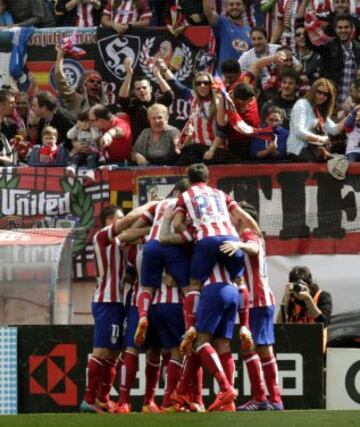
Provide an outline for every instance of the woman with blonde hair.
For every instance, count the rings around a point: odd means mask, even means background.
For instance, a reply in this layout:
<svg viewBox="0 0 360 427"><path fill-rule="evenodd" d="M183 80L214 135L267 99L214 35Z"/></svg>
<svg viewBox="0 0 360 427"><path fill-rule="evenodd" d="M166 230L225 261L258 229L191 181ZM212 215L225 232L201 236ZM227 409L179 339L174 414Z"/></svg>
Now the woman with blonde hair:
<svg viewBox="0 0 360 427"><path fill-rule="evenodd" d="M290 123L290 131L287 143L287 152L291 160L301 162L318 162L325 161L331 156L328 150L330 146L329 135L335 135L339 133L343 130L346 118L337 123L333 122L330 117L332 116L336 99L336 93L334 85L328 79L320 78L313 83L305 97L300 99L295 103L291 114Z"/></svg>
<svg viewBox="0 0 360 427"><path fill-rule="evenodd" d="M138 165L147 165L151 164L166 165L170 165L175 163L177 159L176 146L180 133L178 129L168 124L169 115L168 108L162 104L156 103L148 108L147 113L148 120L150 124L150 128L147 128L142 131L136 141L130 158Z"/></svg>

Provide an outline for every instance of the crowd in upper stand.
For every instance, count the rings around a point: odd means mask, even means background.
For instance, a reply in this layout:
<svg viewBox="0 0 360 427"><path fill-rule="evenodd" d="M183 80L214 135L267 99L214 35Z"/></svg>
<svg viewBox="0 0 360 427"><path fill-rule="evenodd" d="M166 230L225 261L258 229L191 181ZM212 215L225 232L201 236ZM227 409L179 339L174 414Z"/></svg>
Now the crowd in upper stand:
<svg viewBox="0 0 360 427"><path fill-rule="evenodd" d="M195 73L191 88L176 79L176 74L165 57L149 57L148 65L157 83L156 89L148 78L134 75L132 59L127 57L124 62L125 74L114 105L108 105L101 74L95 70L86 70L75 90L70 87L65 77L63 61L66 53L60 46L56 47L55 77L60 97L40 90L32 77L29 92L20 92L13 88L1 88L0 93L0 165L18 164L67 166L67 175L75 176L79 167L84 167L86 176L92 181L95 168L101 165L186 165L201 161L210 164L234 164L244 162L322 162L332 157L333 153L345 154L350 162L360 161L360 12L356 0L87 0L0 0L0 23L2 30L16 26L32 26L42 28L57 26L91 27L100 25L123 35L142 27L165 27L177 37L190 25L209 25L214 29L216 58L211 68ZM179 96L189 103L189 118L180 129L169 124L169 108Z"/></svg>

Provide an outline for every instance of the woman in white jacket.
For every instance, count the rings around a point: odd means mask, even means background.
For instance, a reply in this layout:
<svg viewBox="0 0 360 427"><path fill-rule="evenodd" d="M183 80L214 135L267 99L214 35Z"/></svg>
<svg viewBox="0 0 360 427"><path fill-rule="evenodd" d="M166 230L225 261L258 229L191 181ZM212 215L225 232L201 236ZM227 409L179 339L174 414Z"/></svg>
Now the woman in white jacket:
<svg viewBox="0 0 360 427"><path fill-rule="evenodd" d="M300 162L314 162L325 161L330 155L327 149L330 144L328 135L335 135L341 132L344 128L345 118L336 124L330 119L333 112L336 97L335 88L331 82L324 78L320 78L313 83L309 91L305 97L300 99L295 103L291 114L290 123L290 131L287 143L287 151L290 159Z"/></svg>

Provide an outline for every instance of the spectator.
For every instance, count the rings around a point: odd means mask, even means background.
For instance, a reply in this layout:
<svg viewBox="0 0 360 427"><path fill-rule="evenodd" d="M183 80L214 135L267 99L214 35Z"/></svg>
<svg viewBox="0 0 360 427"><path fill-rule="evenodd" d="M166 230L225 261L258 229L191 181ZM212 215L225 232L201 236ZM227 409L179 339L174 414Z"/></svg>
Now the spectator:
<svg viewBox="0 0 360 427"><path fill-rule="evenodd" d="M68 155L67 151L62 144L58 144L58 133L57 129L51 126L47 126L43 128L41 134L41 138L42 144L34 146L32 151L28 162L29 166L66 166L68 163Z"/></svg>
<svg viewBox="0 0 360 427"><path fill-rule="evenodd" d="M29 97L27 93L25 92L17 92L15 95L15 100L16 110L20 117L23 121L25 125L25 127L27 127L28 121L31 105Z"/></svg>
<svg viewBox="0 0 360 427"><path fill-rule="evenodd" d="M8 166L13 164L14 162L14 157L12 149L5 135L4 134L0 132L0 166Z"/></svg>
<svg viewBox="0 0 360 427"><path fill-rule="evenodd" d="M8 140L14 137L17 133L19 129L24 129L25 125L16 111L15 97L13 93L9 90L5 89L0 89L0 132L4 134Z"/></svg>
<svg viewBox="0 0 360 427"><path fill-rule="evenodd" d="M219 15L216 11L212 9L211 0L203 0L203 4L204 12L208 20L209 24L213 27L219 43L218 58L218 71L220 74L220 66L222 62L228 59L234 59L238 60L244 52L251 48L250 27L244 24L242 16L243 10L243 0L228 0L226 4L226 15Z"/></svg>
<svg viewBox="0 0 360 427"><path fill-rule="evenodd" d="M252 29L250 34L253 47L254 48L250 49L242 54L239 60L240 65L243 72L249 69L256 59L270 55L275 54L276 52L281 46L277 44L271 44L267 42L267 33L262 27L256 27ZM260 75L261 87L266 87L267 83L271 78L274 73L275 63L263 68ZM294 65L298 69L300 68L300 64L298 60L293 56L291 65ZM289 54L286 50L286 64L290 61Z"/></svg>
<svg viewBox="0 0 360 427"><path fill-rule="evenodd" d="M360 43L352 40L353 24L350 16L342 15L338 15L335 19L335 28L336 36L325 44L319 45L312 44L309 36L306 40L309 47L320 54L320 75L325 78L333 81L338 90L337 102L341 105L345 100L349 93L350 85L355 76L357 66L360 65Z"/></svg>
<svg viewBox="0 0 360 427"><path fill-rule="evenodd" d="M55 21L57 27L74 26L82 28L88 27L92 27L100 25L101 14L107 0L57 0L54 5Z"/></svg>
<svg viewBox="0 0 360 427"><path fill-rule="evenodd" d="M8 0L0 0L0 27L6 27L11 26L14 24L14 20L11 14L8 10Z"/></svg>
<svg viewBox="0 0 360 427"><path fill-rule="evenodd" d="M102 135L100 143L104 150L106 159L108 163L117 163L126 164L130 158L132 146L132 137L130 121L127 115L125 114L118 116L113 115L108 107L101 104L97 104L90 109L89 117L95 127L101 131Z"/></svg>
<svg viewBox="0 0 360 427"><path fill-rule="evenodd" d="M57 55L55 65L55 77L56 83L59 93L63 99L65 107L75 122L78 113L83 110L87 110L91 107L98 103L106 103L106 97L102 87L102 78L99 72L94 70L86 70L83 74L78 83L76 89L72 88L69 84L66 78L63 67L64 57L63 51L58 47L56 47Z"/></svg>
<svg viewBox="0 0 360 427"><path fill-rule="evenodd" d="M320 63L320 55L312 50L306 45L305 40L305 28L301 26L296 28L295 34L296 48L296 57L300 62L303 68L302 77L301 75L302 84L312 84L316 79L320 77L319 69Z"/></svg>
<svg viewBox="0 0 360 427"><path fill-rule="evenodd" d="M330 322L330 318L332 311L332 298L330 293L323 290L313 281L311 272L306 266L296 266L289 272L289 282L286 286L281 309L277 317L277 323L322 323L324 326L324 335L323 346L324 352L326 347L327 327Z"/></svg>
<svg viewBox="0 0 360 427"><path fill-rule="evenodd" d="M37 120L35 119L39 119L37 125L37 144L41 143L42 139L42 132L45 127L49 125L57 129L58 133L57 137L59 142L64 144L65 148L72 150L71 142L67 137L67 132L74 124L63 114L58 109L58 102L55 96L47 91L36 93L32 101L32 122L28 125L36 124Z"/></svg>
<svg viewBox="0 0 360 427"><path fill-rule="evenodd" d="M260 127L260 118L257 101L255 95L255 88L251 85L247 83L239 83L235 88L232 95L236 109L243 120L250 126L258 128ZM227 131L228 147L229 151L234 155L238 157L238 161L242 162L251 160L250 151L250 137L247 135L241 134L230 126L229 125Z"/></svg>
<svg viewBox="0 0 360 427"><path fill-rule="evenodd" d="M289 129L289 125L291 113L294 105L297 100L296 92L300 81L299 75L296 71L291 68L284 68L281 73L280 78L280 90L268 97L270 97L269 101L265 102L261 110L261 117L263 118L267 113L268 107L275 106L280 108L284 111L285 115L283 118L283 126L287 129Z"/></svg>
<svg viewBox="0 0 360 427"><path fill-rule="evenodd" d="M218 107L221 96L215 84L213 76L209 73L204 71L196 73L193 83L193 89L192 91L186 86L175 80L173 75L168 69L165 74L175 92L179 92L182 98L191 102L190 116L188 121L182 131L179 143L181 151L179 162L182 165L189 165L196 162L203 162L216 164L221 163L233 163L237 160L225 149L223 140L216 135L216 131L217 125L222 126L226 124L224 119L225 113L219 110Z"/></svg>
<svg viewBox="0 0 360 427"><path fill-rule="evenodd" d="M285 116L285 111L275 105L266 109L265 121L265 125L273 127L274 137L268 140L252 137L250 145L251 157L254 160L267 161L272 162L285 160L287 157L287 152L286 147L289 131L283 127L283 120Z"/></svg>
<svg viewBox="0 0 360 427"><path fill-rule="evenodd" d="M288 46L282 46L277 49L277 52L283 52L285 55L285 60L269 67L269 78L262 84L261 88L261 92L258 98L259 105L264 102L273 96L277 94L281 86L281 76L282 70L286 68L288 69L290 68L298 72L302 71L302 66L300 62L295 58L292 51Z"/></svg>
<svg viewBox="0 0 360 427"><path fill-rule="evenodd" d="M160 93L154 93L150 82L147 78L140 76L133 81L134 87L133 94L130 95L130 89L133 77L132 58L125 58L124 65L126 71L126 75L120 88L118 101L123 111L130 116L134 140L136 140L144 128L149 128L149 123L147 117L147 109L155 103L159 103L169 107L172 103L174 99L174 94L170 87L160 72L160 67L165 67L162 69L167 69L164 61L158 60L156 64L152 64L152 70L160 89Z"/></svg>
<svg viewBox="0 0 360 427"><path fill-rule="evenodd" d="M295 45L295 31L297 26L303 24L303 20L305 13L307 2L306 1L298 0L289 1L285 0L278 0L278 8L277 21L276 26L272 35L271 43L276 43L280 41L283 46L287 46L293 49Z"/></svg>
<svg viewBox="0 0 360 427"><path fill-rule="evenodd" d="M98 166L99 156L99 149L97 143L101 135L97 128L91 126L91 123L89 119L89 111L83 111L78 114L76 125L71 128L67 133L67 137L71 139L73 148L70 153L70 157L71 165L67 167L66 174L73 178L76 176L77 169L82 166L86 167L85 177L91 181L94 181L95 177L94 169Z"/></svg>
<svg viewBox="0 0 360 427"><path fill-rule="evenodd" d="M319 18L327 23L324 29L325 33L330 37L336 37L335 25L335 21L337 16L342 15L350 15L354 26L354 32L357 34L353 34L354 38L359 41L360 35L360 22L357 13L355 16L351 14L351 7L350 0L333 0L333 9L325 18L318 15Z"/></svg>
<svg viewBox="0 0 360 427"><path fill-rule="evenodd" d="M344 124L344 129L346 133L346 149L345 153L347 158L350 162L360 162L360 116L359 112L360 98L360 80L356 79L351 86L351 112Z"/></svg>
<svg viewBox="0 0 360 427"><path fill-rule="evenodd" d="M291 113L290 126L290 131L287 143L287 147L288 153L292 160L303 162L319 162L327 160L330 156L327 148L329 148L329 134L335 135L341 132L344 128L345 118L336 124L330 119L335 105L335 89L333 85L329 80L322 78L315 81L306 96L296 102Z"/></svg>
<svg viewBox="0 0 360 427"><path fill-rule="evenodd" d="M149 8L147 0L108 0L101 19L101 26L115 30L118 34L122 34L132 29L147 27L149 26L152 15L150 8Z"/></svg>
<svg viewBox="0 0 360 427"><path fill-rule="evenodd" d="M14 20L16 25L22 27L29 27L33 26L46 28L54 26L54 20L44 0L11 0L8 4L8 11L12 16Z"/></svg>
<svg viewBox="0 0 360 427"><path fill-rule="evenodd" d="M170 165L175 163L177 157L176 148L178 138L180 133L178 129L168 124L169 113L167 107L161 104L154 104L148 108L147 112L150 128L144 129L136 140L132 153L131 158L138 165L158 164L161 165Z"/></svg>

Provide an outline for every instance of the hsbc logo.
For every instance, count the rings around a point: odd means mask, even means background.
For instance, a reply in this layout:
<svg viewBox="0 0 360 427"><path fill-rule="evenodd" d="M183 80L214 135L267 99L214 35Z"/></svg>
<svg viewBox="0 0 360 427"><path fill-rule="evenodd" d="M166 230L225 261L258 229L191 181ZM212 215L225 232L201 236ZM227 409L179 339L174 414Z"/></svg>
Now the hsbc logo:
<svg viewBox="0 0 360 427"><path fill-rule="evenodd" d="M77 349L76 344L57 344L48 355L33 355L29 357L29 393L33 395L47 395L60 406L74 406L78 404L78 390L77 386L68 376L77 363Z"/></svg>

